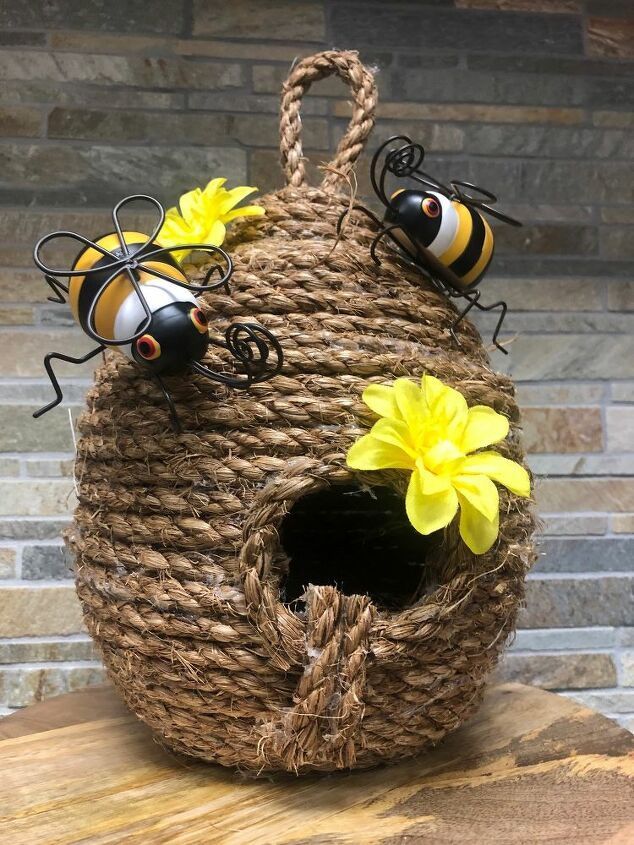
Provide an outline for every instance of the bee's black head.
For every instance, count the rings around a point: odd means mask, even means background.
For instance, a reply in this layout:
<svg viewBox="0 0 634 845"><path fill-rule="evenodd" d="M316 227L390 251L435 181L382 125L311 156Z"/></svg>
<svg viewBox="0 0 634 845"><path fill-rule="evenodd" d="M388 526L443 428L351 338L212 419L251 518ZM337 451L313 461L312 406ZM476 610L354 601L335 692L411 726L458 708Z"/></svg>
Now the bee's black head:
<svg viewBox="0 0 634 845"><path fill-rule="evenodd" d="M420 190L400 189L392 194L384 218L386 225L400 224L410 236L426 246L433 242L441 228L443 217L443 198L440 194Z"/></svg>
<svg viewBox="0 0 634 845"><path fill-rule="evenodd" d="M132 355L136 362L158 374L169 374L184 370L191 361L202 359L209 345L208 322L203 310L191 302L179 302L168 303L153 313L151 322L146 332L132 344Z"/></svg>

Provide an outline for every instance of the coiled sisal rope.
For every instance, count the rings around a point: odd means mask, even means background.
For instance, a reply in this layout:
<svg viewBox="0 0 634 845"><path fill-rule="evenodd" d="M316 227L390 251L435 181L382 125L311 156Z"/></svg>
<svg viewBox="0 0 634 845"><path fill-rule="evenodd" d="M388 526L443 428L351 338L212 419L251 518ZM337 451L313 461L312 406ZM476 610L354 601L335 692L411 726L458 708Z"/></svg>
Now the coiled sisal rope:
<svg viewBox="0 0 634 845"><path fill-rule="evenodd" d="M89 631L101 650L109 675L130 707L170 749L254 772L326 770L367 766L417 753L457 727L477 707L486 676L514 625L533 555L530 538L534 523L527 503L501 489L500 539L491 552L476 558L466 548L451 525L433 555L428 591L404 609L389 612L365 595L345 595L335 586L309 585L303 609L282 602L279 588L289 563L280 540L280 525L297 500L337 484L364 488L384 484L403 495L407 480L402 472L354 473L345 467L345 451L374 421L360 397L365 385L431 373L460 390L471 404L486 404L511 418L511 433L500 449L507 457L522 461L511 379L492 372L477 332L463 321L458 348L448 330L455 314L453 306L387 248L381 252L382 267L375 267L367 250L373 233L355 216L334 250L336 220L349 203L345 181L372 128L377 97L373 79L354 53L329 51L298 62L282 89L281 153L288 186L261 199L267 216L242 225L229 247L236 259L231 294L216 293L203 300L213 332L234 319L258 321L277 334L286 355L282 374L241 394L193 375L170 381L184 433L173 434L162 395L138 368L113 354L98 372L81 421L76 470L80 500L70 541L77 558L77 587ZM312 82L335 73L349 84L353 100L353 117L320 188L306 186L298 115L302 97Z"/></svg>

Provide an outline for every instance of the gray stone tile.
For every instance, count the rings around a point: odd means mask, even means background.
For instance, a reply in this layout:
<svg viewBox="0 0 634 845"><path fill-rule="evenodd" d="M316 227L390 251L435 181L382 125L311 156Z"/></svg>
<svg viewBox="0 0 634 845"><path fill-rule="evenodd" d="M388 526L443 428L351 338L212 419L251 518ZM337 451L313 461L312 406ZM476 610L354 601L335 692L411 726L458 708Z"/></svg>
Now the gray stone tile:
<svg viewBox="0 0 634 845"><path fill-rule="evenodd" d="M45 520L36 518L30 519L16 519L12 517L0 519L0 540L9 541L60 540L63 531L70 525L70 517L64 520L58 519Z"/></svg>
<svg viewBox="0 0 634 845"><path fill-rule="evenodd" d="M0 8L0 27L4 29L59 29L68 28L70 21L73 29L164 33L181 33L184 22L184 0L154 0L149 14L148 4L139 0L109 0L108 4L97 0L64 0L64 3L21 3L3 4Z"/></svg>
<svg viewBox="0 0 634 845"><path fill-rule="evenodd" d="M598 625L605 626L630 626L634 624L634 576L609 576L590 578L530 578L527 584L527 608L520 613L519 625L523 628L579 627Z"/></svg>
<svg viewBox="0 0 634 845"><path fill-rule="evenodd" d="M44 545L25 546L22 555L22 578L26 580L66 580L72 577L72 557L67 551L65 546Z"/></svg>
<svg viewBox="0 0 634 845"><path fill-rule="evenodd" d="M580 651L597 648L610 648L615 645L616 635L616 629L607 627L594 627L592 628L583 628L524 630L517 631L511 647L511 651L520 651L567 650Z"/></svg>
<svg viewBox="0 0 634 845"><path fill-rule="evenodd" d="M542 555L534 568L534 572L567 572L634 571L634 538L627 537L607 538L545 538L540 543Z"/></svg>
<svg viewBox="0 0 634 845"><path fill-rule="evenodd" d="M64 661L93 660L98 659L98 652L90 639L86 638L69 638L51 639L43 641L28 641L0 642L0 664L23 663L46 661Z"/></svg>
<svg viewBox="0 0 634 845"><path fill-rule="evenodd" d="M616 684L617 676L613 659L610 655L593 653L562 655L521 655L508 653L503 658L495 676L501 680L522 683L540 687L544 689L583 689L609 687Z"/></svg>
<svg viewBox="0 0 634 845"><path fill-rule="evenodd" d="M422 7L413 9L397 6L385 6L372 15L363 15L363 4L340 2L331 9L331 26L341 42L358 45L375 44L379 32L382 46L403 48L468 50L476 43L480 51L497 51L502 43L506 52L535 54L554 52L561 54L583 54L581 25L578 17L563 15L540 15L517 13L513 14L464 10L435 10Z"/></svg>

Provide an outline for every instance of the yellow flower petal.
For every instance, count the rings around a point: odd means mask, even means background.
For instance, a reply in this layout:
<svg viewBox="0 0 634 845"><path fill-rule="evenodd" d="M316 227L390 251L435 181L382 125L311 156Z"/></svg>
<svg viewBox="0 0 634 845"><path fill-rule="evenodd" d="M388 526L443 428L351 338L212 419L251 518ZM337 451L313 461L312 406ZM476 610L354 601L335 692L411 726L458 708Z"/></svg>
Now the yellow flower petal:
<svg viewBox="0 0 634 845"><path fill-rule="evenodd" d="M459 529L460 535L467 546L474 554L482 554L489 550L494 543L499 533L499 511L496 511L493 519L489 520L477 509L473 507L467 498L458 493L458 497L460 505L460 518Z"/></svg>
<svg viewBox="0 0 634 845"><path fill-rule="evenodd" d="M484 475L503 485L517 495L524 497L530 497L530 478L526 470L517 463L505 458L493 451L489 451L466 457L460 468L461 475Z"/></svg>
<svg viewBox="0 0 634 845"><path fill-rule="evenodd" d="M465 499L489 521L493 520L499 511L499 494L496 486L490 479L483 475L470 476L460 475L452 478L452 482L459 495Z"/></svg>
<svg viewBox="0 0 634 845"><path fill-rule="evenodd" d="M223 214L227 212L242 201L257 191L257 188L246 186L237 187L227 191L224 191L221 202L221 213Z"/></svg>
<svg viewBox="0 0 634 845"><path fill-rule="evenodd" d="M431 416L437 424L446 427L446 436L459 442L467 422L468 416L468 409L466 401L463 395L431 375L424 375L422 385L426 400Z"/></svg>
<svg viewBox="0 0 634 845"><path fill-rule="evenodd" d="M207 243L218 246L222 244L226 235L226 227L220 220L216 220L205 233L201 240L201 242Z"/></svg>
<svg viewBox="0 0 634 845"><path fill-rule="evenodd" d="M200 188L197 188L184 194L180 197L179 204L183 219L190 225L195 224L197 219L202 202L202 192Z"/></svg>
<svg viewBox="0 0 634 845"><path fill-rule="evenodd" d="M439 493L445 492L452 486L450 478L446 476L437 475L426 468L422 459L418 458L416 462L416 469L420 477L421 490L425 496L435 495Z"/></svg>
<svg viewBox="0 0 634 845"><path fill-rule="evenodd" d="M422 391L411 380L400 378L394 382L394 397L401 417L410 430L413 440L417 441L421 438L427 414L427 408Z"/></svg>
<svg viewBox="0 0 634 845"><path fill-rule="evenodd" d="M452 440L441 440L433 446L425 450L424 455L425 466L435 473L452 473L457 470L460 463L465 456Z"/></svg>
<svg viewBox="0 0 634 845"><path fill-rule="evenodd" d="M266 213L263 207L255 205L248 206L243 206L225 213L221 216L224 223L228 223L239 217L258 216L262 216Z"/></svg>
<svg viewBox="0 0 634 845"><path fill-rule="evenodd" d="M370 434L378 440L393 446L408 454L412 461L412 466L416 459L416 452L409 428L403 421L382 418L375 423L371 430Z"/></svg>
<svg viewBox="0 0 634 845"><path fill-rule="evenodd" d="M371 433L362 437L352 445L347 454L346 461L348 467L359 470L376 470L392 468L399 469L412 469L414 465L413 459L405 452L393 445L376 439Z"/></svg>
<svg viewBox="0 0 634 845"><path fill-rule="evenodd" d="M203 191L203 192L206 197L212 197L223 187L226 182L226 178L219 177L213 179L208 182Z"/></svg>
<svg viewBox="0 0 634 845"><path fill-rule="evenodd" d="M387 417L395 419L402 419L396 400L392 386L384 385L372 384L363 391L362 398L365 404L378 415L382 417Z"/></svg>
<svg viewBox="0 0 634 845"><path fill-rule="evenodd" d="M426 495L423 490L423 485L420 472L415 469L410 479L406 496L406 512L411 523L418 532L424 535L430 534L450 524L456 513L458 506L458 498L454 489L450 485L446 491L433 495Z"/></svg>
<svg viewBox="0 0 634 845"><path fill-rule="evenodd" d="M508 435L509 423L508 419L488 406L479 405L469 408L466 426L462 438L461 446L464 453L469 453L502 440Z"/></svg>

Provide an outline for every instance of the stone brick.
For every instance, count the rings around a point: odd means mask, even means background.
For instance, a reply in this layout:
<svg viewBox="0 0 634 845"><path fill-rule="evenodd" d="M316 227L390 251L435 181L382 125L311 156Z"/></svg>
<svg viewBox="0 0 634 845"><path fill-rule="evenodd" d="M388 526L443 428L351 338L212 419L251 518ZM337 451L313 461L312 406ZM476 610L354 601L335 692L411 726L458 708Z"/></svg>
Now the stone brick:
<svg viewBox="0 0 634 845"><path fill-rule="evenodd" d="M66 580L73 577L73 558L64 545L37 545L24 547L22 554L22 579L27 580Z"/></svg>
<svg viewBox="0 0 634 845"><path fill-rule="evenodd" d="M498 50L502 43L507 53L538 53L583 54L582 35L579 18L566 15L535 15L518 12L511 15L484 11L431 9L417 6L413 8L388 6L380 6L370 15L360 15L358 7L340 3L333 7L330 24L341 42L360 46L366 44L375 45L379 32L382 47L410 48L423 51L428 48L468 51L477 43L479 51Z"/></svg>
<svg viewBox="0 0 634 845"><path fill-rule="evenodd" d="M60 695L103 682L105 675L104 670L97 665L87 667L42 667L7 669L0 669L0 688L5 702L11 707L23 707Z"/></svg>
<svg viewBox="0 0 634 845"><path fill-rule="evenodd" d="M42 47L46 46L46 33L42 32L6 31L0 33L0 46L5 47L29 46L38 47Z"/></svg>
<svg viewBox="0 0 634 845"><path fill-rule="evenodd" d="M611 686L616 683L616 670L612 657L606 654L584 653L565 655L522 655L507 653L503 659L497 674L501 680L528 684L547 689L584 689Z"/></svg>
<svg viewBox="0 0 634 845"><path fill-rule="evenodd" d="M0 308L0 325L30 325L34 324L35 318L35 313L33 308L8 305Z"/></svg>
<svg viewBox="0 0 634 845"><path fill-rule="evenodd" d="M302 0L269 0L265 3L254 0L240 0L240 3L224 0L210 4L202 0L195 0L193 34L197 36L205 36L258 39L267 38L275 40L322 41L325 37L324 9L321 3Z"/></svg>
<svg viewBox="0 0 634 845"><path fill-rule="evenodd" d="M464 132L463 128L443 123L420 123L398 120L386 122L381 119L376 124L375 130L377 137L384 138L393 135L403 135L416 138L417 142L422 143L427 151L457 152L463 149ZM346 124L342 121L338 124L339 132L342 136ZM349 118L349 113L345 116ZM318 141L313 140L318 145Z"/></svg>
<svg viewBox="0 0 634 845"><path fill-rule="evenodd" d="M581 405L596 404L604 398L606 390L603 384L571 382L567 383L521 384L517 386L517 396L519 403L522 407L535 405L540 406L549 404L562 405Z"/></svg>
<svg viewBox="0 0 634 845"><path fill-rule="evenodd" d="M75 52L103 53L119 55L128 53L159 54L165 55L176 52L175 48L178 43L174 38L168 37L101 32L95 33L76 31L50 31L49 36L49 46L52 51L59 50Z"/></svg>
<svg viewBox="0 0 634 845"><path fill-rule="evenodd" d="M531 407L525 409L523 415L524 445L528 452L596 452L602 449L602 429L601 412L599 408L579 408Z"/></svg>
<svg viewBox="0 0 634 845"><path fill-rule="evenodd" d="M604 626L625 626L634 624L634 576L606 576L596 577L529 578L527 582L526 609L521 612L519 622L521 628L581 627L597 625Z"/></svg>
<svg viewBox="0 0 634 845"><path fill-rule="evenodd" d="M249 154L249 171L248 184L257 185L261 193L280 188L284 185L284 178L279 161L279 152L271 150L251 150ZM309 148L304 150L307 178L308 184L319 185L323 177L323 172L318 169L321 164L330 160L332 154L327 151L316 151Z"/></svg>
<svg viewBox="0 0 634 845"><path fill-rule="evenodd" d="M48 303L39 307L37 311L40 326L47 328L68 327L75 325L75 320L67 304L58 304Z"/></svg>
<svg viewBox="0 0 634 845"><path fill-rule="evenodd" d="M614 402L634 402L634 382L620 381L622 382L613 382L611 386L611 397Z"/></svg>
<svg viewBox="0 0 634 845"><path fill-rule="evenodd" d="M54 104L58 106L91 107L104 95L104 86L98 83L82 82L54 82L43 79L29 80L20 79L4 81L0 87L0 102L7 104L36 103L43 104ZM109 108L137 108L172 110L185 109L185 93L174 91L160 91L133 89L129 87L109 87L107 91L107 103Z"/></svg>
<svg viewBox="0 0 634 845"><path fill-rule="evenodd" d="M526 157L581 158L593 157L598 158L631 158L634 154L634 143L631 133L625 131L551 126L523 126L515 124L510 126L502 125L471 125L465 128L465 148L472 154L495 156L521 155Z"/></svg>
<svg viewBox="0 0 634 845"><path fill-rule="evenodd" d="M70 523L70 515L65 519L44 519L18 518L0 519L0 540L5 541L15 540L20 541L27 541L59 539L65 529Z"/></svg>
<svg viewBox="0 0 634 845"><path fill-rule="evenodd" d="M25 467L27 475L33 477L47 478L66 477L72 477L74 466L74 460L70 458L63 460L55 458L56 459L27 459L25 463Z"/></svg>
<svg viewBox="0 0 634 845"><path fill-rule="evenodd" d="M0 664L90 660L98 660L98 651L89 638L70 637L65 639L52 639L44 641L0 641Z"/></svg>
<svg viewBox="0 0 634 845"><path fill-rule="evenodd" d="M8 548L0 548L0 579L11 579L16 577L16 553L14 549Z"/></svg>
<svg viewBox="0 0 634 845"><path fill-rule="evenodd" d="M505 319L503 329L504 334L531 334L538 333L561 334L585 332L589 334L617 334L632 335L634 331L634 316L620 313L580 312L567 313L559 312L548 313L518 312L512 310ZM484 313L478 311L473 315L469 315L471 321L483 335L491 335L499 318L499 312ZM492 297L488 296L482 302L495 301Z"/></svg>
<svg viewBox="0 0 634 845"><path fill-rule="evenodd" d="M563 572L634 571L634 538L547 538L540 542L541 555L535 566L535 572Z"/></svg>
<svg viewBox="0 0 634 845"><path fill-rule="evenodd" d="M634 646L634 626L629 628L623 628L618 631L618 644L622 646Z"/></svg>
<svg viewBox="0 0 634 845"><path fill-rule="evenodd" d="M616 19L601 17L592 17L587 20L587 41L589 54L595 56L605 56L613 58L634 58L634 21L622 19Z"/></svg>
<svg viewBox="0 0 634 845"><path fill-rule="evenodd" d="M48 121L48 137L90 140L143 141L151 137L153 143L184 143L193 145L225 144L230 142L254 146L276 146L279 140L279 117L276 113L269 116L250 114L220 114L186 113L165 115L134 111L105 111L56 108L51 111ZM328 146L328 127L326 121L309 119L303 121L304 131L318 145Z"/></svg>
<svg viewBox="0 0 634 845"><path fill-rule="evenodd" d="M265 113L279 115L279 95L267 94L257 94L230 92L203 92L191 92L188 97L189 108L193 110L220 112L228 111L233 112ZM301 111L303 116L310 115L324 116L328 114L328 101L324 98L309 96L302 101ZM247 143L251 144L258 139L256 131L248 139ZM276 137L273 146L277 147L280 139ZM194 116L189 112L186 117L190 119ZM277 129L279 135L279 125ZM348 105L348 114L350 109Z"/></svg>
<svg viewBox="0 0 634 845"><path fill-rule="evenodd" d="M597 711L605 713L629 713L634 712L634 690L614 690L603 692L571 692L567 696L583 705Z"/></svg>
<svg viewBox="0 0 634 845"><path fill-rule="evenodd" d="M32 417L34 406L16 405L0 406L0 451L40 452L44 451L59 452L74 452L73 439L68 414L64 411L49 414L45 423Z"/></svg>
<svg viewBox="0 0 634 845"><path fill-rule="evenodd" d="M70 514L75 504L73 489L73 484L71 480L56 480L36 481L32 479L20 480L10 480L3 482L3 494L0 500L0 516L54 516Z"/></svg>
<svg viewBox="0 0 634 845"><path fill-rule="evenodd" d="M512 646L513 651L523 650L527 651L560 650L584 651L584 649L609 648L615 646L615 629L606 627L595 627L593 628L582 628L523 630L517 631Z"/></svg>
<svg viewBox="0 0 634 845"><path fill-rule="evenodd" d="M608 306L610 310L619 311L634 311L634 282L621 280L612 282L608 287Z"/></svg>
<svg viewBox="0 0 634 845"><path fill-rule="evenodd" d="M418 102L381 102L380 115L382 120L395 119L467 122L508 123L515 127L518 123L579 124L585 119L583 109L571 108L553 108L538 106L516 106L476 103L440 103ZM337 101L332 104L332 114L338 117L349 117L350 105L343 101Z"/></svg>
<svg viewBox="0 0 634 845"><path fill-rule="evenodd" d="M545 161L525 160L521 165L524 200L530 198L543 202L547 200L556 201L565 195L569 202L583 201L600 202L604 201L613 202L615 196L619 196L622 202L626 202L634 196L634 187L630 187L627 176L631 171L631 165L625 162L593 161ZM495 165L489 162L485 165L494 172ZM483 184L493 184L490 179L486 183L483 179Z"/></svg>
<svg viewBox="0 0 634 845"><path fill-rule="evenodd" d="M27 587L17 586L0 586L0 637L44 636L83 633L81 609L72 586L60 585L58 586Z"/></svg>
<svg viewBox="0 0 634 845"><path fill-rule="evenodd" d="M483 9L505 11L521 11L551 13L573 13L582 11L582 0L455 0L456 7L461 8Z"/></svg>
<svg viewBox="0 0 634 845"><path fill-rule="evenodd" d="M607 516L594 514L580 515L551 515L542 513L541 517L544 523L544 535L603 535L607 533L608 524L608 520Z"/></svg>
<svg viewBox="0 0 634 845"><path fill-rule="evenodd" d="M627 652L624 652L621 656L622 674L621 683L625 686L634 687L634 651Z"/></svg>
<svg viewBox="0 0 634 845"><path fill-rule="evenodd" d="M85 147L63 144L36 144L20 145L8 143L0 147L0 162L5 183L17 184L22 196L33 195L55 204L48 187L52 173L64 173L64 188L59 194L58 203L65 197L68 204L75 196L78 204L100 201L107 205L119 200L126 192L151 191L152 195L169 204L188 187L198 185L208 174L223 173L232 184L245 184L246 156L245 151L235 148L164 146L150 147L146 144L135 146L107 146L96 144Z"/></svg>
<svg viewBox="0 0 634 845"><path fill-rule="evenodd" d="M0 477L17 476L20 472L20 463L18 459L12 458L4 458L0 457Z"/></svg>
<svg viewBox="0 0 634 845"><path fill-rule="evenodd" d="M279 95L283 83L288 75L288 65L256 65L252 68L254 93L267 93ZM349 89L339 77L331 76L317 82L311 87L307 100L314 94L320 97L344 97L349 94ZM350 113L348 105L348 117Z"/></svg>
<svg viewBox="0 0 634 845"><path fill-rule="evenodd" d="M241 66L236 63L194 61L178 58L119 56L102 54L32 51L25 50L0 53L0 79L30 82L85 83L101 87L110 85L166 88L223 89L239 87L243 84Z"/></svg>
<svg viewBox="0 0 634 845"><path fill-rule="evenodd" d="M115 31L128 30L132 32L181 33L184 21L183 0L155 0L149 15L147 3L140 0L115 0L106 4L99 0L64 0L64 3L33 4L29 3L4 5L0 7L0 29L64 29L71 22L74 29Z"/></svg>
<svg viewBox="0 0 634 845"><path fill-rule="evenodd" d="M580 379L600 379L613 378L617 373L620 378L634 378L634 337L609 334L574 334L560 335L534 334L519 337L513 344L512 354L504 361L501 356L495 358L495 364L520 381Z"/></svg>
<svg viewBox="0 0 634 845"><path fill-rule="evenodd" d="M634 451L634 407L628 406L611 406L606 409L607 445L608 451Z"/></svg>
<svg viewBox="0 0 634 845"><path fill-rule="evenodd" d="M621 478L609 477L592 479L578 478L562 479L556 478L540 479L536 486L536 496L539 508L542 512L582 512L598 510L609 512L634 512L634 480L630 478Z"/></svg>
<svg viewBox="0 0 634 845"><path fill-rule="evenodd" d="M15 383L11 384L0 384L0 404L7 405L23 405L30 404L41 405L50 400L50 384ZM77 384L64 384L64 405L83 404L84 396L90 382L87 378L83 380L77 378Z"/></svg>
<svg viewBox="0 0 634 845"><path fill-rule="evenodd" d="M594 111L592 117L593 125L616 128L629 128L634 126L634 113L629 111L625 112L617 111Z"/></svg>
<svg viewBox="0 0 634 845"><path fill-rule="evenodd" d="M634 513L626 513L622 514L612 514L610 517L610 527L613 532L618 534L622 533L627 534L634 534Z"/></svg>
<svg viewBox="0 0 634 845"><path fill-rule="evenodd" d="M204 56L212 58L235 59L245 59L249 61L277 61L290 63L307 50L306 44L292 44L258 43L251 41L222 41L193 39L177 41L173 49L176 53L189 56Z"/></svg>
<svg viewBox="0 0 634 845"><path fill-rule="evenodd" d="M531 469L536 475L546 477L565 476L634 476L634 453L629 455L614 454L610 455L605 453L588 455L571 454L567 455L556 455L552 454L529 455L528 462Z"/></svg>
<svg viewBox="0 0 634 845"><path fill-rule="evenodd" d="M634 207L625 206L625 207L616 206L614 207L605 206L600 209L602 222L609 223L619 223L634 224Z"/></svg>
<svg viewBox="0 0 634 845"><path fill-rule="evenodd" d="M631 226L617 226L613 225L608 227L601 227L600 232L600 248L601 254L607 258L621 259L630 258L634 258L634 238L632 234L634 230Z"/></svg>
<svg viewBox="0 0 634 845"><path fill-rule="evenodd" d="M41 135L44 121L42 111L36 108L21 106L10 106L5 107L0 107L0 136L13 137L36 137Z"/></svg>
<svg viewBox="0 0 634 845"><path fill-rule="evenodd" d="M584 103L591 108L605 108L609 109L616 108L631 107L634 102L634 92L629 80L620 74L614 79L594 79L590 77L586 81Z"/></svg>
<svg viewBox="0 0 634 845"><path fill-rule="evenodd" d="M61 351L72 356L83 355L92 348L92 342L78 329L69 331L23 332L7 330L0 333L0 355L2 362L2 376L7 377L33 377L46 378L42 360L47 351ZM59 377L89 377L97 364L94 360L82 365L61 364L55 369ZM49 427L45 424L39 433L39 437L46 437L43 429ZM34 429L34 436L37 436L37 429ZM69 447L65 444L64 451ZM14 431L12 435L19 436Z"/></svg>

